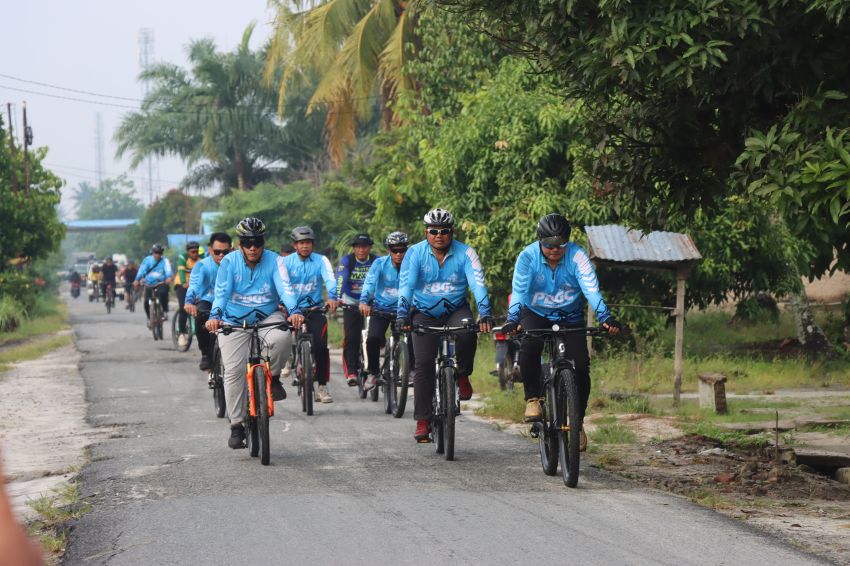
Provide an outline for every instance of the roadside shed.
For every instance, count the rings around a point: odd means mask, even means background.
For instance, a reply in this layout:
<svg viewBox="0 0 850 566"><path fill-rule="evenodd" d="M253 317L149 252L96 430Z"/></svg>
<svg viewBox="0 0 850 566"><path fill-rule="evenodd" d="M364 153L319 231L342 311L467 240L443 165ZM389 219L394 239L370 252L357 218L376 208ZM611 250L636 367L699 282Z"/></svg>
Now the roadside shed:
<svg viewBox="0 0 850 566"><path fill-rule="evenodd" d="M618 268L631 268L663 271L675 273L677 282L676 289L676 308L662 307L654 307L672 311L676 318L674 362L674 402L679 403L681 390L685 304L685 284L693 265L702 259L701 254L688 234L655 231L647 234L618 225L605 225L603 226L585 226L590 256L596 265Z"/></svg>

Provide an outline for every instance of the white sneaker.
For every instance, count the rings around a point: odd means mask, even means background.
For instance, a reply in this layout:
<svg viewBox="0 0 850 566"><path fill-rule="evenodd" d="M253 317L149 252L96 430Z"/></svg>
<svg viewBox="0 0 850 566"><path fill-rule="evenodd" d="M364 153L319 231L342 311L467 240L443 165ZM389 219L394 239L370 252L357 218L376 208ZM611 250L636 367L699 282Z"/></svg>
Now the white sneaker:
<svg viewBox="0 0 850 566"><path fill-rule="evenodd" d="M316 396L316 400L322 403L332 403L333 400L326 386L327 385L319 385L317 389Z"/></svg>
<svg viewBox="0 0 850 566"><path fill-rule="evenodd" d="M179 334L177 342L178 342L178 346L182 348L185 348L188 343L188 340L185 334Z"/></svg>
<svg viewBox="0 0 850 566"><path fill-rule="evenodd" d="M282 379L287 379L290 377L291 371L289 365L286 365L282 370L282 376L281 374Z"/></svg>

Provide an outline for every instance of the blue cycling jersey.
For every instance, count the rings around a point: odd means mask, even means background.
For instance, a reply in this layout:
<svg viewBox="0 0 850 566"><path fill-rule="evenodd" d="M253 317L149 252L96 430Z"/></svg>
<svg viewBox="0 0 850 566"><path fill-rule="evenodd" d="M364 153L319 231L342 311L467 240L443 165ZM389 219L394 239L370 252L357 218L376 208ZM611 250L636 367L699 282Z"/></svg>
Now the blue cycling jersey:
<svg viewBox="0 0 850 566"><path fill-rule="evenodd" d="M440 318L453 312L467 304L467 291L471 290L475 298L480 317L490 316L491 311L488 293L484 280L484 274L479 257L472 247L453 240L441 267L427 240L417 243L409 248L402 263L399 278L399 299L397 309L397 318L409 318L411 307L428 316L435 318Z"/></svg>
<svg viewBox="0 0 850 566"><path fill-rule="evenodd" d="M241 251L230 253L221 260L216 277L214 299L209 320L222 320L229 324L253 323L263 319L278 310L278 305L283 302L286 292L286 275L283 260L279 255L268 250L264 250L259 261L253 269L249 267Z"/></svg>
<svg viewBox="0 0 850 566"><path fill-rule="evenodd" d="M390 256L384 256L376 259L367 273L360 295L360 304L370 304L378 310L394 312L397 308L398 300L399 275L400 269L394 266Z"/></svg>
<svg viewBox="0 0 850 566"><path fill-rule="evenodd" d="M336 298L350 304L356 304L360 298L363 283L372 264L375 259L374 255L370 254L365 261L361 262L352 254L343 255L337 268L337 285Z"/></svg>
<svg viewBox="0 0 850 566"><path fill-rule="evenodd" d="M285 297L284 303L291 314L299 314L301 309L317 306L323 304L322 285L324 283L329 298L334 298L336 294L336 282L330 261L324 255L313 253L304 260L299 254L293 253L283 259L286 273L288 293Z"/></svg>
<svg viewBox="0 0 850 566"><path fill-rule="evenodd" d="M541 251L539 242L534 242L523 249L516 261L513 278L511 300L508 312L508 321L519 323L522 308L527 308L538 315L553 321L563 321L570 324L582 324L585 320L585 299L589 302L600 322L604 323L611 315L599 290L599 284L592 264L585 250L576 243L570 242L563 257L555 268L551 268Z"/></svg>
<svg viewBox="0 0 850 566"><path fill-rule="evenodd" d="M144 279L145 284L149 286L153 286L163 282L167 279L173 277L173 272L168 258L162 257L157 261L152 255L148 255L142 262L137 273L135 280L140 281Z"/></svg>
<svg viewBox="0 0 850 566"><path fill-rule="evenodd" d="M200 301L206 301L212 303L214 300L214 296L216 277L219 266L215 261L213 256L208 256L194 265L191 271L188 290L184 301L189 304L196 304Z"/></svg>

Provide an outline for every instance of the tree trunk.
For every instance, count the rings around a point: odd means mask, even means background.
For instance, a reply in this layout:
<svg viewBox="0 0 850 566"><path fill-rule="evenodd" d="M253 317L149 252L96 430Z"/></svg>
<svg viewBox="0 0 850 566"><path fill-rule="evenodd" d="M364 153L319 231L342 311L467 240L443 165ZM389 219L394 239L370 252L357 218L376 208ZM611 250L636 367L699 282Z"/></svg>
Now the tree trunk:
<svg viewBox="0 0 850 566"><path fill-rule="evenodd" d="M815 321L804 289L801 286L790 298L790 302L798 337L804 353L811 359L826 357L831 357L835 354L835 350Z"/></svg>
<svg viewBox="0 0 850 566"><path fill-rule="evenodd" d="M236 149L234 152L234 166L236 170L237 176L238 190L243 191L246 189L245 172L245 166L242 154L240 150Z"/></svg>

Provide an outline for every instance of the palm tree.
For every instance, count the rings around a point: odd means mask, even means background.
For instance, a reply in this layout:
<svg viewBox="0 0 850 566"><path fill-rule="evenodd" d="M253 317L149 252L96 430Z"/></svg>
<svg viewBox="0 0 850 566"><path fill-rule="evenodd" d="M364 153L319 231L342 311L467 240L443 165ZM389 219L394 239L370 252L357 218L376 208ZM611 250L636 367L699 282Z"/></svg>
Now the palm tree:
<svg viewBox="0 0 850 566"><path fill-rule="evenodd" d="M150 156L176 155L184 159L192 167L180 185L204 188L220 183L225 193L234 186L244 190L317 157L320 146L315 140L319 139L318 127L311 135L304 135L305 122L296 120L282 123L276 112L276 92L264 81L265 53L251 51L249 44L254 27L251 23L244 32L240 46L232 53L220 53L210 38L190 42L188 51L191 68L187 71L173 64L157 64L142 73L139 79L151 81L154 86L143 102L140 110L125 117L115 135L119 156L130 152L134 168Z"/></svg>
<svg viewBox="0 0 850 566"><path fill-rule="evenodd" d="M279 82L279 113L288 89L316 73L321 77L310 101L308 113L319 107L327 110L325 133L328 152L335 165L342 161L346 148L355 142L357 121L369 120L377 106L381 107L383 125L387 128L394 119L388 103L396 98L399 92L412 89L413 82L404 67L412 52L414 22L416 17L414 3L406 0L295 0L291 2L279 2L266 67L266 77L269 82Z"/></svg>

